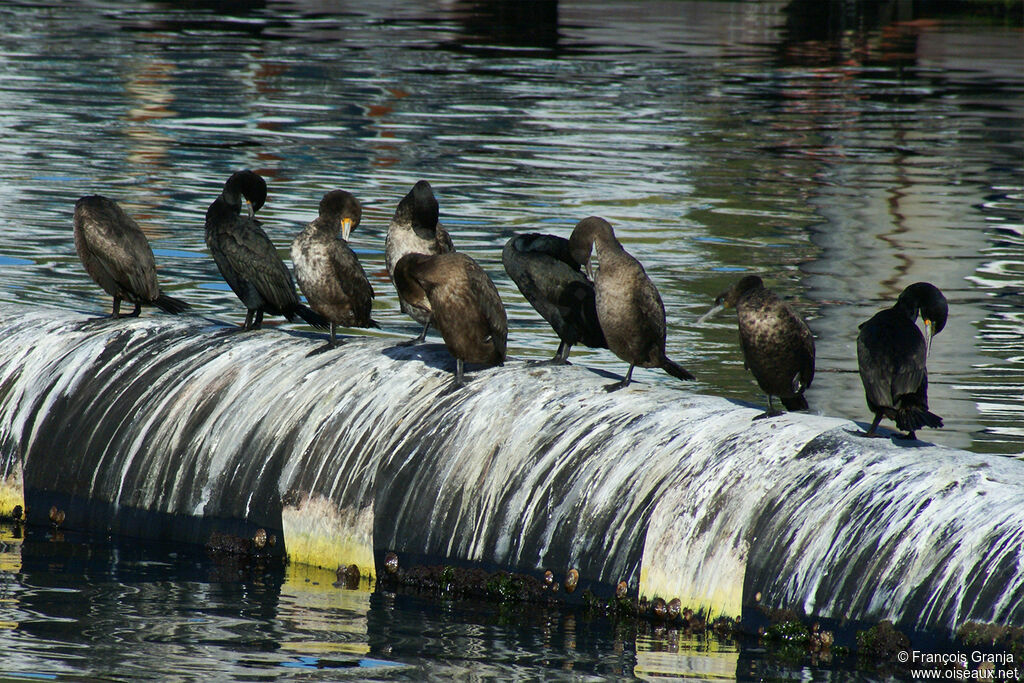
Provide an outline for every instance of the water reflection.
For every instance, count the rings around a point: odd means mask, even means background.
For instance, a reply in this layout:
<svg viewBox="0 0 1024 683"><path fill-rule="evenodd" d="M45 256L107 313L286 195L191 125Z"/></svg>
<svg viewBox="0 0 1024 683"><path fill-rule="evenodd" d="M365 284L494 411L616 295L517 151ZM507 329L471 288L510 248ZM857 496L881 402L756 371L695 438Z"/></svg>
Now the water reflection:
<svg viewBox="0 0 1024 683"><path fill-rule="evenodd" d="M438 600L438 596L373 592L369 583L345 589L332 573L292 567L262 566L233 558L153 544L121 544L97 538L30 531L27 538L14 527L0 527L0 673L13 677L137 679L151 676L213 679L414 680L463 678L513 680L701 679L724 680L775 677L826 680L868 680L845 667L844 660L773 659L755 642L745 644L707 634L696 635L643 622L615 621L575 608Z"/></svg>

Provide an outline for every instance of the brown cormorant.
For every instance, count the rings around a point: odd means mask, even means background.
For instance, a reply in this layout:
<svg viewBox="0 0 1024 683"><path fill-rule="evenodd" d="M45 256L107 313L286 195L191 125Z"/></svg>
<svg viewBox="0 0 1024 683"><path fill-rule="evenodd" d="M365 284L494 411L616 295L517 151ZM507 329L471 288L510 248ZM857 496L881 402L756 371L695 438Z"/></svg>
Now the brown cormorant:
<svg viewBox="0 0 1024 683"><path fill-rule="evenodd" d="M451 252L437 255L407 254L397 262L394 273L394 281L399 292L410 304L421 307L428 306L432 313L432 321L440 332L448 350L456 359L455 385L462 385L464 362L493 365L502 364L506 358L507 318L499 294L492 281L473 259L463 254Z"/></svg>
<svg viewBox="0 0 1024 683"><path fill-rule="evenodd" d="M572 346L580 342L592 348L608 348L598 320L594 284L581 270L582 264L572 258L568 239L534 232L514 236L504 246L502 257L504 268L525 298L552 327L560 339L560 344L554 357L546 363L566 364Z"/></svg>
<svg viewBox="0 0 1024 683"><path fill-rule="evenodd" d="M420 180L400 202L389 225L385 243L385 264L393 283L395 283L394 271L399 260L406 254L415 253L430 255L453 252L454 247L448 233L439 221L439 206L428 181ZM404 297L396 283L401 311L409 315L424 326L420 335L407 343L417 343L424 340L431 321L430 302L424 299L414 305Z"/></svg>
<svg viewBox="0 0 1024 683"><path fill-rule="evenodd" d="M914 439L916 430L925 426L934 428L943 427L942 418L928 411L926 360L931 338L944 328L948 314L948 304L940 290L930 283L918 282L904 289L893 307L881 311L861 325L857 341L858 365L869 409L874 413L874 420L866 435L873 435L883 417L893 420L899 429L907 432L906 438ZM915 323L919 312L923 319L927 338L921 332Z"/></svg>
<svg viewBox="0 0 1024 683"><path fill-rule="evenodd" d="M370 318L374 292L357 257L347 243L350 234L359 224L361 217L361 205L353 195L343 190L335 190L325 194L320 202L318 218L311 222L292 242L291 255L297 280L311 308L330 322L330 344L336 343L336 327L380 327Z"/></svg>
<svg viewBox="0 0 1024 683"><path fill-rule="evenodd" d="M615 237L611 225L600 217L588 217L577 224L570 237L570 250L574 260L585 265L589 275L592 248L596 253L599 265L594 281L596 293L596 307L601 328L611 351L630 364L625 378L621 381L605 387L608 392L629 385L634 366L662 369L674 377L685 380L694 380L693 375L666 356L666 327L664 306L658 291L640 263L625 250Z"/></svg>
<svg viewBox="0 0 1024 683"><path fill-rule="evenodd" d="M744 362L768 398L768 410L761 418L777 414L772 404L772 396L778 396L787 410L807 410L809 406L803 392L810 386L814 376L815 348L812 333L801 317L785 302L764 286L761 278L755 275L747 275L717 297L714 308L701 318L701 321L723 308L735 307Z"/></svg>
<svg viewBox="0 0 1024 683"><path fill-rule="evenodd" d="M112 318L119 318L121 301L134 303L133 317L140 314L142 304L152 304L169 313L176 314L189 309L189 304L161 293L157 279L154 255L146 237L136 222L124 212L116 202L103 196L95 195L80 198L76 203L73 218L74 237L76 250L87 272L100 287L113 297Z"/></svg>
<svg viewBox="0 0 1024 683"><path fill-rule="evenodd" d="M328 329L328 321L299 302L292 277L273 244L254 217L254 213L262 207L266 199L267 189L264 179L255 172L245 170L233 174L225 184L222 193L210 206L206 214L205 233L206 242L224 279L248 309L243 329L256 329L261 326L264 313L282 315L292 322L298 316L314 327ZM248 216L240 215L243 196L248 204Z"/></svg>

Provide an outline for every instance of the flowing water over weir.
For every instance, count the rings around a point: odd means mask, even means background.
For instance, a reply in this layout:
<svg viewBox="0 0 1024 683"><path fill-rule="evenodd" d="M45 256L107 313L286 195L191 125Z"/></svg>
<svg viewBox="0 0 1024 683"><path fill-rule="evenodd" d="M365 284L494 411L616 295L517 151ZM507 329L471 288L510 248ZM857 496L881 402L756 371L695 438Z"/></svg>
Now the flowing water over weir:
<svg viewBox="0 0 1024 683"><path fill-rule="evenodd" d="M28 522L48 525L51 507L64 512L64 527L204 544L215 531L249 537L260 527L284 541L274 547L295 561L335 568L353 563L373 575L385 552L529 572L579 570L581 588L607 595L623 579L634 594L671 599L712 614L736 617L754 605L795 609L808 615L860 620L892 619L917 628L947 633L969 620L1024 625L1024 505L1024 462L927 445L856 437L857 424L800 413L753 421L762 410L672 385L638 385L610 394L600 390L610 379L584 367L531 367L513 359L501 368L474 371L466 388L450 391L452 360L442 346L395 347L393 341L361 337L315 355L322 338L271 330L239 334L200 318L156 316L109 321L53 309L7 306L0 318L0 515L24 502Z"/></svg>

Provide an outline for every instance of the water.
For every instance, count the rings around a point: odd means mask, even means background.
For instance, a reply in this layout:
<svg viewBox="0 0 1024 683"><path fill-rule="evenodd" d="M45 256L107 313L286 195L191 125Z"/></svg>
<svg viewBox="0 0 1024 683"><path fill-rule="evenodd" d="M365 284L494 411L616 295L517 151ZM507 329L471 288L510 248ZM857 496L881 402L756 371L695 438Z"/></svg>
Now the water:
<svg viewBox="0 0 1024 683"><path fill-rule="evenodd" d="M616 628L608 619L590 617L580 610L446 600L414 593L371 592L366 582L355 588L339 588L332 573L296 567L238 563L181 548L120 543L59 533L31 533L25 538L10 527L0 527L0 653L0 670L9 679L80 680L137 680L159 675L174 680L438 680L469 677L478 680L599 680L628 676L634 673L707 671L726 678L736 672L740 657L737 643L639 625ZM767 666L748 658L741 668L755 672Z"/></svg>
<svg viewBox="0 0 1024 683"><path fill-rule="evenodd" d="M2 672L11 677L129 680L151 678L155 670L165 677L188 681L208 673L223 680L289 680L388 679L415 680L466 675L494 678L581 668L584 672L614 674L631 668L634 655L594 646L615 638L608 624L578 623L574 614L550 611L527 615L523 609L501 610L493 605L467 603L439 605L427 597L370 591L367 583L353 589L337 588L333 574L305 569L231 563L181 549L154 546L131 548L94 538L39 535L17 540L7 528L2 540L11 545L0 557L4 571L0 592L4 604Z"/></svg>
<svg viewBox="0 0 1024 683"><path fill-rule="evenodd" d="M98 191L120 200L150 235L166 287L208 316L238 322L245 312L220 278L202 242L203 214L232 170L248 166L262 171L271 186L263 221L281 249L314 214L321 193L342 186L364 201L364 220L352 241L378 293L374 313L386 337L412 336L416 325L401 316L383 266L383 235L396 203L419 177L431 180L456 245L479 260L496 281L510 315L510 354L520 358L549 357L558 343L500 270L500 247L514 232L535 228L566 235L578 219L591 214L606 216L661 289L669 318L669 354L698 374L701 392L761 401L739 358L734 321L725 316L695 327L717 292L749 269L796 303L817 336L818 374L807 398L823 414L867 419L855 363L856 327L912 281L930 279L951 299L951 320L929 357L931 405L947 426L926 436L937 443L982 452L1014 454L1024 450L1024 328L1022 324L1024 128L1020 30L989 11L928 15L902 1L816 16L817 3L532 4L520 10L471 3L359 5L238 3L233 14L219 14L200 3L185 9L154 3L96 3L69 6L22 2L0 10L0 300L100 312L110 304L77 263L69 221L75 198ZM471 642L514 674L519 658L495 645L503 636L485 635ZM576 362L621 373L624 365L607 352L577 349ZM173 562L169 584L187 592L188 579ZM652 371L638 371L641 382L668 384L673 380ZM485 630L473 614L458 614L459 628ZM616 640L607 636L595 648L609 658ZM260 628L260 619L234 615L249 628ZM90 592L89 576L68 594ZM28 670L49 672L43 657Z"/></svg>

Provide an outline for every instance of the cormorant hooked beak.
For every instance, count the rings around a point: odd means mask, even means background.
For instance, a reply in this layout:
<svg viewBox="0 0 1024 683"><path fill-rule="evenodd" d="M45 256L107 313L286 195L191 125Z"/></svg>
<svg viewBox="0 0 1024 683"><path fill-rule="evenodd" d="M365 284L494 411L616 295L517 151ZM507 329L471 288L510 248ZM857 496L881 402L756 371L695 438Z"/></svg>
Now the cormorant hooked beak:
<svg viewBox="0 0 1024 683"><path fill-rule="evenodd" d="M348 241L350 235L353 227L353 220L347 217L342 219L341 224L341 236L343 240Z"/></svg>
<svg viewBox="0 0 1024 683"><path fill-rule="evenodd" d="M246 199L246 205L248 213L248 217L251 219L254 219L255 213L252 202L251 200Z"/></svg>
<svg viewBox="0 0 1024 683"><path fill-rule="evenodd" d="M593 275L591 262L591 258L589 255L585 264L585 270L587 275L589 279L593 280Z"/></svg>
<svg viewBox="0 0 1024 683"><path fill-rule="evenodd" d="M716 300L715 305L708 311L699 318L696 322L696 324L701 324L727 307L726 305Z"/></svg>
<svg viewBox="0 0 1024 683"><path fill-rule="evenodd" d="M934 322L926 318L923 318L923 323L925 331L926 347L926 355L930 355L930 350L934 333Z"/></svg>

